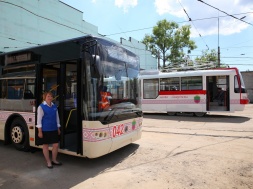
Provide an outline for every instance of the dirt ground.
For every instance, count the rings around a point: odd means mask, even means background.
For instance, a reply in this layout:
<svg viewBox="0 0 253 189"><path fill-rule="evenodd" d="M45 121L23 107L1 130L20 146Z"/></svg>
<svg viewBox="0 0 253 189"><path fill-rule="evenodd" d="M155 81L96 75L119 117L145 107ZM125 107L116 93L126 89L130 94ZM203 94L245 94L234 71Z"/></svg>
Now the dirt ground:
<svg viewBox="0 0 253 189"><path fill-rule="evenodd" d="M226 114L208 114L206 117L198 118L186 115L182 116L174 116L170 117L164 114L145 114L142 139L135 143L140 146L131 154L115 166L102 172L98 175L83 182L72 188L91 188L95 189L106 188L115 189L119 188L126 189L148 188L167 189L179 189L184 188L199 189L210 188L233 189L253 189L253 183L253 105L249 104L243 112L230 113Z"/></svg>
<svg viewBox="0 0 253 189"><path fill-rule="evenodd" d="M63 162L63 166L57 167L50 169L46 168L41 149L33 153L16 151L11 145L6 146L0 141L0 189L18 189L46 189L50 188L59 189L66 189L70 188L77 189L218 189L253 189L253 104L249 104L243 112L221 114L213 113L201 118L189 115L175 116L169 116L165 114L161 114L149 113L144 115L143 129L142 138L136 142L100 158L92 159L83 158L61 154L59 154L59 160Z"/></svg>

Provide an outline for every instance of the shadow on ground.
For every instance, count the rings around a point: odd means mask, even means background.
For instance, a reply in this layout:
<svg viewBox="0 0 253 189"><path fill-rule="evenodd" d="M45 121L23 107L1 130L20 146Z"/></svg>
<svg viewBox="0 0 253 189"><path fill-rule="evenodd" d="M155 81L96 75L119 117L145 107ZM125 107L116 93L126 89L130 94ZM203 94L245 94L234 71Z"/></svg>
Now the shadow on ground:
<svg viewBox="0 0 253 189"><path fill-rule="evenodd" d="M228 123L241 123L249 121L251 118L252 117L238 116L224 115L208 114L203 117L197 117L192 114L193 113L183 114L179 114L174 116L170 116L165 113L143 113L145 114L143 116L145 121L145 118L152 119L157 119L161 120L161 119L165 120L184 121L203 122L216 122L223 123L221 122Z"/></svg>
<svg viewBox="0 0 253 189"><path fill-rule="evenodd" d="M0 149L1 153L0 156L1 160L0 167L0 185L1 189L10 188L14 188L27 189L34 188L38 189L47 188L59 188L64 189L73 187L86 180L94 177L115 166L130 156L134 154L139 147L139 145L135 144L131 144L107 155L103 156L99 158L91 159L67 155L61 154L60 153L58 159L64 164L61 166L56 166L52 169L47 168L43 157L42 150L38 149L31 152L23 152L15 150L12 145L3 145L3 142L0 142Z"/></svg>

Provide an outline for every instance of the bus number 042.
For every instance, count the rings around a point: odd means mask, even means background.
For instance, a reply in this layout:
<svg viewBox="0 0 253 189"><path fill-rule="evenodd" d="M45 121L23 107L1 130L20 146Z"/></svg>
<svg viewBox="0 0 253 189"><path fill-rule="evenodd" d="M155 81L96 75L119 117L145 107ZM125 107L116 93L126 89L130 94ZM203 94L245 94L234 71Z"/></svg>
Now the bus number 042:
<svg viewBox="0 0 253 189"><path fill-rule="evenodd" d="M112 132L113 136L114 137L119 136L123 134L124 124L119 125L115 126L113 128L113 134Z"/></svg>

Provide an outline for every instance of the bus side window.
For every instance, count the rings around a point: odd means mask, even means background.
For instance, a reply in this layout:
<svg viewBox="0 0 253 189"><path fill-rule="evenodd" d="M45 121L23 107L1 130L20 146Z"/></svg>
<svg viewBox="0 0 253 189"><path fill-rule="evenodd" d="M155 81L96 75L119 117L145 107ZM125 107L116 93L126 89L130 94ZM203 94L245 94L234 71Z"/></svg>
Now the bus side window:
<svg viewBox="0 0 253 189"><path fill-rule="evenodd" d="M29 90L26 90L24 93L24 99L33 99L34 97L33 93Z"/></svg>
<svg viewBox="0 0 253 189"><path fill-rule="evenodd" d="M21 99L23 96L23 89L21 88L17 88L17 89L13 87L8 87L8 94L7 98L10 99Z"/></svg>
<svg viewBox="0 0 253 189"><path fill-rule="evenodd" d="M34 99L35 85L35 79L31 78L32 79L26 79L25 88L24 95L24 99Z"/></svg>
<svg viewBox="0 0 253 189"><path fill-rule="evenodd" d="M19 99L23 98L24 84L24 80L22 79L12 79L14 80L10 79L12 80L8 80L8 93L7 98L10 99Z"/></svg>
<svg viewBox="0 0 253 189"><path fill-rule="evenodd" d="M4 99L5 98L6 98L7 91L6 84L7 86L6 80L0 80L0 98Z"/></svg>

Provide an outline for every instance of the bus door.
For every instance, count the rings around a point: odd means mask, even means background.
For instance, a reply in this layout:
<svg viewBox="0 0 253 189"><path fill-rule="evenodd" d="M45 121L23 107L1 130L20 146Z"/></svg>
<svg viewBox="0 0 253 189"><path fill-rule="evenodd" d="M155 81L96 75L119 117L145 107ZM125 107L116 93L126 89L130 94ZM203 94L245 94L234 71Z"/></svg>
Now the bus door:
<svg viewBox="0 0 253 189"><path fill-rule="evenodd" d="M80 114L78 109L77 108L77 61L72 61L74 62L62 62L60 68L60 84L61 82L59 89L61 94L59 100L61 101L60 116L62 130L61 139L61 148L63 148L69 151L80 153L82 146L82 141L80 138L82 132L81 128L81 124L79 120L78 114Z"/></svg>
<svg viewBox="0 0 253 189"><path fill-rule="evenodd" d="M49 64L47 65L43 64L37 64L36 67L36 89L35 87L36 93L36 103L37 107L42 103L43 99L43 93L46 91L51 91L54 96L53 104L54 102L59 108L59 72L60 74L59 66L58 66L55 64ZM36 128L35 143L36 145L40 145L43 143L42 142L38 136L38 131ZM37 114L37 108L36 110L36 116ZM36 123L37 121L37 115L36 117Z"/></svg>
<svg viewBox="0 0 253 189"><path fill-rule="evenodd" d="M230 94L229 89L230 91L229 84L229 75L218 75L214 76L208 76L206 77L207 101L207 111L229 111L230 109Z"/></svg>
<svg viewBox="0 0 253 189"><path fill-rule="evenodd" d="M44 65L39 65L41 71L37 71L39 78L37 82L41 82L38 85L37 93L42 95L44 91L49 91L53 93L54 97L53 103L57 104L60 121L61 127L60 149L64 149L64 150L76 152L80 152L81 141L79 136L80 132L78 132L77 121L77 86L77 61L73 61L75 62L70 62L52 63ZM41 97L40 102L43 101Z"/></svg>

